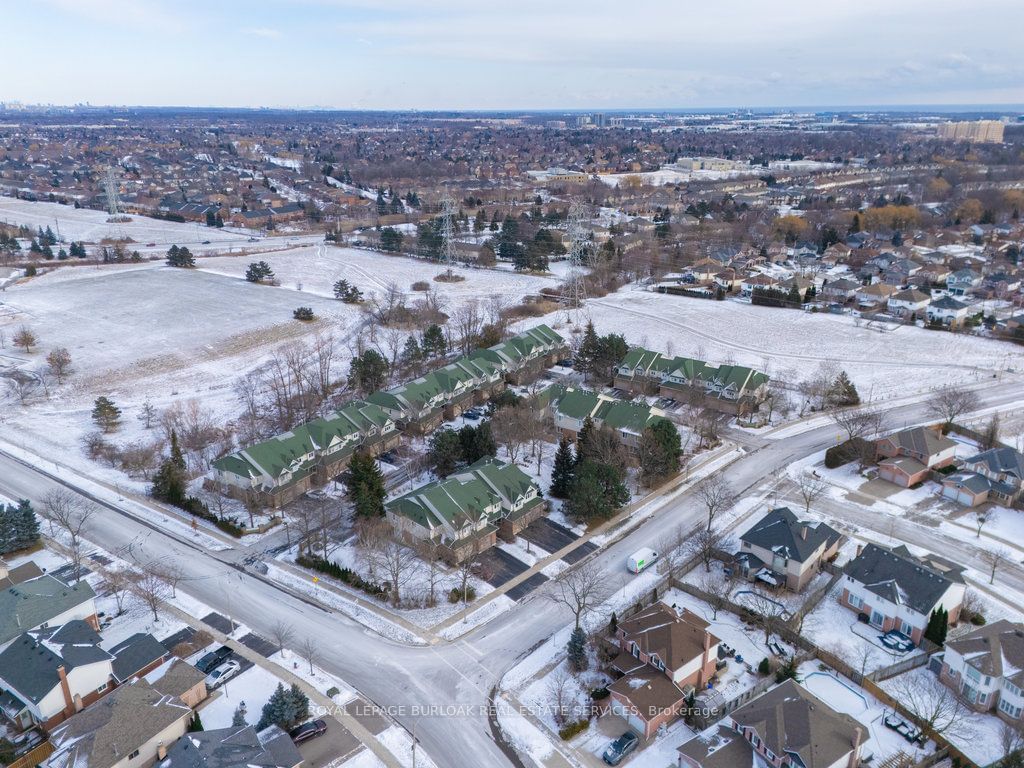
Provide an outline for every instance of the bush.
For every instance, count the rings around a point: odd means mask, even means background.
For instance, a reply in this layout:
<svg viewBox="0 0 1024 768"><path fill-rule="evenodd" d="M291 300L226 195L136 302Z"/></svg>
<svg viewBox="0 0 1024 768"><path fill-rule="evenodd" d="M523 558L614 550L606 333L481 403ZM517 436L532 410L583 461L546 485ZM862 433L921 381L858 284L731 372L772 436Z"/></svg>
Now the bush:
<svg viewBox="0 0 1024 768"><path fill-rule="evenodd" d="M764 675L770 674L771 670L771 665L768 657L764 657L758 665L758 670L759 674Z"/></svg>
<svg viewBox="0 0 1024 768"><path fill-rule="evenodd" d="M425 292L429 290L430 286L429 282L425 281L416 281L411 285L411 290L417 292Z"/></svg>
<svg viewBox="0 0 1024 768"><path fill-rule="evenodd" d="M326 694L328 697L333 699L336 696L340 694L340 690L336 687L333 686L326 690Z"/></svg>
<svg viewBox="0 0 1024 768"><path fill-rule="evenodd" d="M448 599L449 603L454 604L461 602L464 596L462 588L457 587L453 587L448 594ZM471 602L476 599L476 594L475 589L472 585L468 585L465 594L466 602Z"/></svg>
<svg viewBox="0 0 1024 768"><path fill-rule="evenodd" d="M312 307L297 307L293 312L293 318L302 321L312 321L316 318Z"/></svg>
<svg viewBox="0 0 1024 768"><path fill-rule="evenodd" d="M595 701L599 701L607 698L610 696L610 692L607 687L600 687L591 691L591 698Z"/></svg>
<svg viewBox="0 0 1024 768"><path fill-rule="evenodd" d="M559 736L565 741L567 741L586 730L589 726L589 720L585 719L567 724L559 730Z"/></svg>
<svg viewBox="0 0 1024 768"><path fill-rule="evenodd" d="M350 586L382 599L386 597L388 592L386 586L372 583L365 580L357 573L348 568L342 567L331 561L312 555L300 555L296 559L296 565L318 571L337 579Z"/></svg>
<svg viewBox="0 0 1024 768"><path fill-rule="evenodd" d="M970 619L971 624L977 626L981 626L985 625L986 621L985 616L979 613L973 613Z"/></svg>
<svg viewBox="0 0 1024 768"><path fill-rule="evenodd" d="M868 442L861 438L855 438L852 440L848 440L840 444L827 449L825 455L825 467L833 469L843 465L851 461L860 456L865 455L869 448Z"/></svg>

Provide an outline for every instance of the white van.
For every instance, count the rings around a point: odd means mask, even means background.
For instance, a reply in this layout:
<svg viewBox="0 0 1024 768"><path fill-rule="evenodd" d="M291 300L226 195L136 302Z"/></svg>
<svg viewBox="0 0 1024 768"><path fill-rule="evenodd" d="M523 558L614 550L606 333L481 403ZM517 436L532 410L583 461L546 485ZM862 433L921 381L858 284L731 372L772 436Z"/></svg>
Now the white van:
<svg viewBox="0 0 1024 768"><path fill-rule="evenodd" d="M644 548L629 556L627 560L627 570L635 574L639 574L658 559L659 556L657 552L649 548Z"/></svg>

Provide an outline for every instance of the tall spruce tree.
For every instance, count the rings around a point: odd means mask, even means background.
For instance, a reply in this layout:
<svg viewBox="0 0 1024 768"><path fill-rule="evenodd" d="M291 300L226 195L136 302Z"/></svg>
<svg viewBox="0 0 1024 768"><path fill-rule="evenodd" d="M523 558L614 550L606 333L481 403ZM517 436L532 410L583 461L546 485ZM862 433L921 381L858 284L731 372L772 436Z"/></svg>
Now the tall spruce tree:
<svg viewBox="0 0 1024 768"><path fill-rule="evenodd" d="M567 646L567 659L570 666L573 671L578 673L586 670L589 665L589 661L586 651L586 636L582 627L575 627L570 636Z"/></svg>
<svg viewBox="0 0 1024 768"><path fill-rule="evenodd" d="M375 459L366 451L357 451L353 456L348 468L347 497L353 505L356 515L363 518L384 517L384 499L386 495L384 476Z"/></svg>
<svg viewBox="0 0 1024 768"><path fill-rule="evenodd" d="M571 486L576 460L570 442L563 436L560 441L554 460L551 483L549 491L552 497L564 500L568 496Z"/></svg>

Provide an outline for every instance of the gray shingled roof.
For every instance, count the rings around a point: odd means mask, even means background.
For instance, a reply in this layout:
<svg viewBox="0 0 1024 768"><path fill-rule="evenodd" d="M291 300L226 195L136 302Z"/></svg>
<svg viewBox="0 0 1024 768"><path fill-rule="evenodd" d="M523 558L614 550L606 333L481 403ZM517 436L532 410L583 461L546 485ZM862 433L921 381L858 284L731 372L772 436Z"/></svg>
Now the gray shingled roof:
<svg viewBox="0 0 1024 768"><path fill-rule="evenodd" d="M114 655L113 668L114 675L118 682L122 683L136 675L145 668L169 655L167 649L150 634L138 633L128 638L110 649L110 653Z"/></svg>
<svg viewBox="0 0 1024 768"><path fill-rule="evenodd" d="M824 542L827 547L843 538L840 533L824 523L813 521L802 521L786 506L769 512L740 537L741 541L770 550L781 556L802 563L814 554Z"/></svg>
<svg viewBox="0 0 1024 768"><path fill-rule="evenodd" d="M731 716L736 723L754 728L766 746L777 755L796 752L805 768L825 768L833 765L851 751L858 727L861 743L868 737L867 728L849 715L836 712L793 680L788 680L733 712Z"/></svg>
<svg viewBox="0 0 1024 768"><path fill-rule="evenodd" d="M250 725L189 733L170 748L165 759L159 763L159 768L236 768L241 765L250 768L292 768L303 760L288 734L275 725L258 732Z"/></svg>
<svg viewBox="0 0 1024 768"><path fill-rule="evenodd" d="M22 633L39 626L95 597L92 587L84 580L71 587L48 574L7 589L0 593L0 646Z"/></svg>
<svg viewBox="0 0 1024 768"><path fill-rule="evenodd" d="M936 607L939 600L953 583L963 583L963 567L930 554L920 558L913 556L906 547L900 546L890 550L873 544L868 544L859 555L846 566L845 574L863 585L869 591L897 605L906 605L921 614L928 614Z"/></svg>
<svg viewBox="0 0 1024 768"><path fill-rule="evenodd" d="M111 655L94 645L72 645L58 646L46 640L40 641L25 632L0 653L0 680L5 688L11 689L24 700L37 704L60 683L58 668L63 666L67 674L75 668L112 659Z"/></svg>
<svg viewBox="0 0 1024 768"><path fill-rule="evenodd" d="M966 460L966 464L984 464L992 473L1002 473L1014 477L1019 480L1024 479L1024 454L1012 448L1005 447L991 449L978 454Z"/></svg>

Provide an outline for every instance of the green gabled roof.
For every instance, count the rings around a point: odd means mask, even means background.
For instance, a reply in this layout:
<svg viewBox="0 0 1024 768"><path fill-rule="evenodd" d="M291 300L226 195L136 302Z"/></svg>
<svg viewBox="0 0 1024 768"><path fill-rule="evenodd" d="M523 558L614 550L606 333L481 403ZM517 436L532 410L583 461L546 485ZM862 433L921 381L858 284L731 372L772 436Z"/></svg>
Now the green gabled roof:
<svg viewBox="0 0 1024 768"><path fill-rule="evenodd" d="M598 396L592 391L581 389L569 388L564 390L561 396L557 398L557 408L558 412L568 417L583 420L592 414L599 401Z"/></svg>
<svg viewBox="0 0 1024 768"><path fill-rule="evenodd" d="M528 492L535 484L532 479L517 466L513 464L507 464L492 458L484 458L469 466L466 471L479 476L492 488L496 490L505 500L512 501Z"/></svg>
<svg viewBox="0 0 1024 768"><path fill-rule="evenodd" d="M214 468L225 473L233 474L242 477L254 477L259 474L255 467L237 452L217 459L211 463Z"/></svg>
<svg viewBox="0 0 1024 768"><path fill-rule="evenodd" d="M294 430L248 447L241 452L244 458L273 478L277 478L286 471L299 472L304 468L301 459L314 450L314 443L305 424Z"/></svg>
<svg viewBox="0 0 1024 768"><path fill-rule="evenodd" d="M391 391L379 391L373 393L367 397L367 402L376 406L393 410L405 410L405 404Z"/></svg>
<svg viewBox="0 0 1024 768"><path fill-rule="evenodd" d="M314 420L305 425L307 431L317 449L324 450L336 439L343 440L354 434L358 434L361 430L353 421L337 412L333 412L325 416Z"/></svg>
<svg viewBox="0 0 1024 768"><path fill-rule="evenodd" d="M619 365L641 370L667 378L671 376L681 378L687 381L718 382L725 386L734 385L739 393L749 389L756 389L768 381L769 377L748 367L733 365L724 365L716 367L697 359L682 357L667 357L640 347L630 348Z"/></svg>
<svg viewBox="0 0 1024 768"><path fill-rule="evenodd" d="M633 432L638 434L643 432L645 428L654 422L665 417L654 414L649 405L618 401L613 401L602 417L603 425L614 429Z"/></svg>

